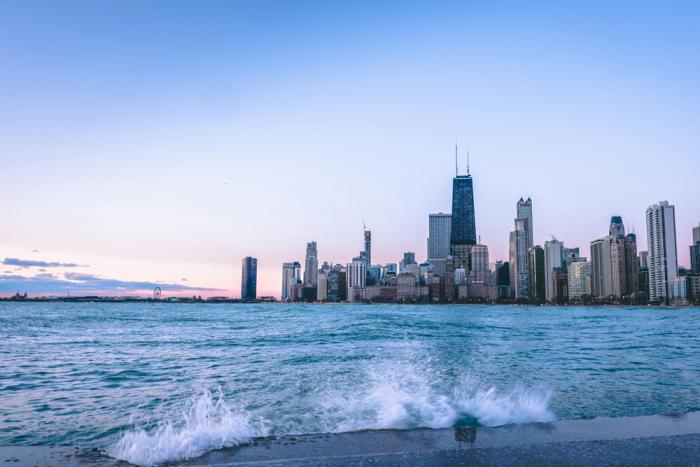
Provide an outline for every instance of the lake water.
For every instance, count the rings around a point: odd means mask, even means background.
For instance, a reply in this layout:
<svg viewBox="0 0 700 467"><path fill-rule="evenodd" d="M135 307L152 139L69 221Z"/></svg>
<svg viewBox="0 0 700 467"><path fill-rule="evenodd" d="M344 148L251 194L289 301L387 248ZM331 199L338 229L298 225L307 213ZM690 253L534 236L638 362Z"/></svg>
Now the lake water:
<svg viewBox="0 0 700 467"><path fill-rule="evenodd" d="M455 306L374 305L26 303L0 302L0 445L70 445L101 448L114 457L145 465L200 455L209 450L242 443L255 436L348 431L366 429L489 425L598 416L627 416L700 410L700 312L699 308Z"/></svg>

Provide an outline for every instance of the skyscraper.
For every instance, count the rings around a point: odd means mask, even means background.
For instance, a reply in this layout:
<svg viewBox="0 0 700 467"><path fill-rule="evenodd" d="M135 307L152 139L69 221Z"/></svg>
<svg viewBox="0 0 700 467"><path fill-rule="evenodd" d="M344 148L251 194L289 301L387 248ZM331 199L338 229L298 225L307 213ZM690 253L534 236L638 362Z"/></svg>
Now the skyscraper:
<svg viewBox="0 0 700 467"><path fill-rule="evenodd" d="M473 192L473 183L472 178L469 172L469 165L467 165L467 175L459 175L456 164L456 174L453 180L452 207L450 245L450 253L454 258L455 264L455 268L464 267L467 271L471 270L469 266L471 247L477 243L475 224L474 199ZM455 147L455 161L457 164L457 147Z"/></svg>
<svg viewBox="0 0 700 467"><path fill-rule="evenodd" d="M515 218L515 230L510 233L509 257L510 263L511 293L515 299L529 299L529 279L528 256L528 240L527 223L525 218Z"/></svg>
<svg viewBox="0 0 700 467"><path fill-rule="evenodd" d="M606 298L612 296L612 276L610 256L610 243L607 236L593 241L590 245L591 267L592 274L591 285L591 294L597 298Z"/></svg>
<svg viewBox="0 0 700 467"><path fill-rule="evenodd" d="M545 241L544 252L544 257L546 292L546 301L551 302L555 302L555 295L554 270L557 269L564 269L564 244L552 237L552 241Z"/></svg>
<svg viewBox="0 0 700 467"><path fill-rule="evenodd" d="M625 229L621 216L612 216L609 228L609 235L591 243L592 295L598 298L621 298L634 295L639 291L638 262L636 240L636 235L632 233L625 236Z"/></svg>
<svg viewBox="0 0 700 467"><path fill-rule="evenodd" d="M535 303L541 303L545 301L546 297L545 266L545 262L544 249L539 245L531 247L528 251L528 255L529 289L529 299Z"/></svg>
<svg viewBox="0 0 700 467"><path fill-rule="evenodd" d="M671 283L678 273L675 222L675 207L664 200L646 209L646 216L647 236L649 256L648 260L649 266L649 300L655 302L667 302L671 294Z"/></svg>
<svg viewBox="0 0 700 467"><path fill-rule="evenodd" d="M451 218L451 214L436 213L438 214L429 214L429 233L427 241L427 260L432 264L435 269L436 274L440 275L444 275L444 261L450 253Z"/></svg>
<svg viewBox="0 0 700 467"><path fill-rule="evenodd" d="M533 246L534 242L533 214L532 209L532 201L530 197L525 201L521 197L516 206L516 217L520 219L525 219L528 236L527 248L529 249Z"/></svg>
<svg viewBox="0 0 700 467"><path fill-rule="evenodd" d="M304 281L304 285L316 286L318 281L318 268L317 245L315 241L307 243L305 260Z"/></svg>
<svg viewBox="0 0 700 467"><path fill-rule="evenodd" d="M367 263L368 269L372 265L371 258L371 246L372 240L371 231L365 228L364 229L364 251Z"/></svg>
<svg viewBox="0 0 700 467"><path fill-rule="evenodd" d="M241 295L241 300L246 301L256 300L257 269L257 259L252 257L245 257L242 261Z"/></svg>
<svg viewBox="0 0 700 467"><path fill-rule="evenodd" d="M636 234L634 233L629 233L625 238L625 255L626 267L625 265L626 278L625 282L627 288L624 295L633 295L638 294L639 290L638 261Z"/></svg>
<svg viewBox="0 0 700 467"><path fill-rule="evenodd" d="M283 263L281 301L295 300L292 291L292 287L300 282L300 272L301 266L299 262L286 262L288 263Z"/></svg>
<svg viewBox="0 0 700 467"><path fill-rule="evenodd" d="M498 288L498 298L507 298L511 296L510 277L510 266L509 262L498 261L496 264L496 284Z"/></svg>

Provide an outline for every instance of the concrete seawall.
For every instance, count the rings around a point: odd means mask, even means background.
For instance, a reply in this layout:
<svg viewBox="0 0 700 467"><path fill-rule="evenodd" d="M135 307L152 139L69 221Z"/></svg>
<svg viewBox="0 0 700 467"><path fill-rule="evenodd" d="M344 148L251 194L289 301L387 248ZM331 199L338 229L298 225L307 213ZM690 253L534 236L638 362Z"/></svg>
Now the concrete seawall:
<svg viewBox="0 0 700 467"><path fill-rule="evenodd" d="M183 466L244 466L248 465L305 466L392 465L405 466L462 465L681 465L700 465L700 412L687 414L563 421L514 425L490 428L386 430L333 434L307 435L257 439L247 445L210 452L196 459L172 463ZM129 465L99 453L64 447L0 447L0 465L83 466L120 466Z"/></svg>

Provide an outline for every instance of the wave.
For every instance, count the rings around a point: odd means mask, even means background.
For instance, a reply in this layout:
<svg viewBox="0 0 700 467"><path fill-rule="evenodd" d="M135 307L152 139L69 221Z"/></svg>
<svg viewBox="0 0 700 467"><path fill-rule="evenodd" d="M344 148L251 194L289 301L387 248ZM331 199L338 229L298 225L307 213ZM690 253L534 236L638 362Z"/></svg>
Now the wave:
<svg viewBox="0 0 700 467"><path fill-rule="evenodd" d="M430 372L426 373L410 365L400 366L392 369L380 368L371 371L366 383L350 393L328 395L322 401L327 420L328 431L339 432L373 429L448 428L468 425L499 426L512 423L547 422L554 420L555 416L549 408L552 392L543 388L527 388L520 385L504 390L483 384L468 373L458 379L451 385Z"/></svg>
<svg viewBox="0 0 700 467"><path fill-rule="evenodd" d="M250 441L251 437L266 436L267 430L263 422L256 421L244 411L230 408L225 402L220 392L216 397L209 390L189 399L179 414L168 417L149 433L141 427L125 432L117 442L107 449L107 454L114 458L140 465L155 465L178 459L188 459L197 457L211 450L234 446Z"/></svg>
<svg viewBox="0 0 700 467"><path fill-rule="evenodd" d="M216 398L209 390L189 399L179 414L169 415L153 429L136 428L126 432L107 452L110 456L139 465L153 465L181 459L195 458L211 450L239 445L259 436L353 431L376 429L447 428L465 426L498 426L512 423L547 422L555 418L549 407L552 391L542 388L527 388L519 384L503 390L484 383L467 371L456 378L450 368L443 368L426 353L410 349L395 353L392 358L376 359L352 378L326 377L307 394L286 402L284 407L259 407L251 413L243 409L246 405L234 400L232 406L225 402L220 390Z"/></svg>

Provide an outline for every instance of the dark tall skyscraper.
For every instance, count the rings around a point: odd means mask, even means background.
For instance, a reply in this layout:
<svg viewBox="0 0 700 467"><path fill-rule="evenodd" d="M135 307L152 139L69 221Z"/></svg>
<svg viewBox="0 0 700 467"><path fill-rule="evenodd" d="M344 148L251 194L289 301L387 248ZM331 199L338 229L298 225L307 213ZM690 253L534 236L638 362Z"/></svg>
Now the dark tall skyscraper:
<svg viewBox="0 0 700 467"><path fill-rule="evenodd" d="M368 270L372 263L371 262L371 231L365 228L364 226L364 250L366 258Z"/></svg>
<svg viewBox="0 0 700 467"><path fill-rule="evenodd" d="M540 246L534 246L528 250L528 262L529 286L529 297L532 302L539 303L543 303L546 298L545 267L545 250Z"/></svg>
<svg viewBox="0 0 700 467"><path fill-rule="evenodd" d="M245 257L242 261L241 295L241 300L245 301L256 300L257 278L257 259L252 257Z"/></svg>
<svg viewBox="0 0 700 467"><path fill-rule="evenodd" d="M459 175L456 164L456 174L453 180L452 209L452 213L450 243L450 251L455 261L455 267L464 267L468 272L470 269L469 265L471 249L477 242L475 224L473 185L472 177L469 173L469 167L467 164L467 175ZM457 164L457 149L455 146L455 156Z"/></svg>

